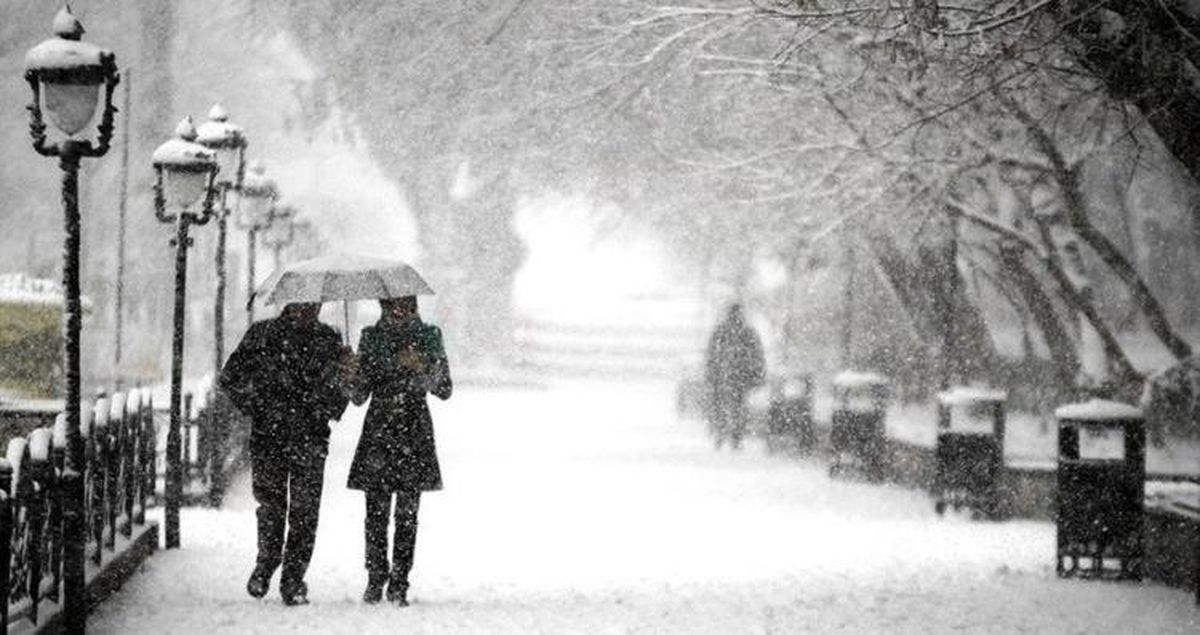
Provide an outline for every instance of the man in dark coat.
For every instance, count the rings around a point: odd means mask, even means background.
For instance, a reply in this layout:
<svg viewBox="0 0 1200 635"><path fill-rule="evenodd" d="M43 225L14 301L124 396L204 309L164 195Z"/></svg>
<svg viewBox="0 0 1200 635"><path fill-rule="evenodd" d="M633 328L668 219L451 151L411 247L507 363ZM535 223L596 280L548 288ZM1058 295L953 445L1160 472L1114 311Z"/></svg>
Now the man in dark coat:
<svg viewBox="0 0 1200 635"><path fill-rule="evenodd" d="M442 485L431 416L425 399L428 392L444 400L452 395L452 382L439 328L421 321L414 295L381 301L382 315L377 324L363 329L359 344L359 386L355 404L372 397L348 477L348 488L365 491L365 564L369 581L362 599L370 604L381 601L385 583L389 602L407 606L408 577L413 563L421 492L441 489ZM395 518L390 564L388 554L389 514Z"/></svg>
<svg viewBox="0 0 1200 635"><path fill-rule="evenodd" d="M340 417L349 400L347 383L352 373L353 355L349 348L342 345L338 331L318 321L320 303L295 303L286 305L279 317L254 323L223 367L218 383L238 409L253 420L250 443L253 494L257 502L258 555L254 569L247 584L247 592L257 599L266 595L273 572L283 564L279 588L285 605L307 604L308 600L304 578L313 553L328 445L330 420Z"/></svg>
<svg viewBox="0 0 1200 635"><path fill-rule="evenodd" d="M755 331L744 320L741 306L735 303L729 307L726 318L716 328L708 344L706 358L706 381L709 391L709 419L715 438L716 447L720 448L727 436L734 450L740 448L747 422L746 395L754 387L764 383L765 365L762 345Z"/></svg>

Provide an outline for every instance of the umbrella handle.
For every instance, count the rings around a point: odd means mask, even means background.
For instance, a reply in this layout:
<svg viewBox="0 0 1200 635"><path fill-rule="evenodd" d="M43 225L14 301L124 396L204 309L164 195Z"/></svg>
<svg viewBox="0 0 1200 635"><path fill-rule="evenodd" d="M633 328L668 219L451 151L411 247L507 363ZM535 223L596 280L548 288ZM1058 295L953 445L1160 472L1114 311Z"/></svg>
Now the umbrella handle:
<svg viewBox="0 0 1200 635"><path fill-rule="evenodd" d="M348 300L345 300L343 303L344 310L343 314L344 322L344 343L349 346L349 323Z"/></svg>

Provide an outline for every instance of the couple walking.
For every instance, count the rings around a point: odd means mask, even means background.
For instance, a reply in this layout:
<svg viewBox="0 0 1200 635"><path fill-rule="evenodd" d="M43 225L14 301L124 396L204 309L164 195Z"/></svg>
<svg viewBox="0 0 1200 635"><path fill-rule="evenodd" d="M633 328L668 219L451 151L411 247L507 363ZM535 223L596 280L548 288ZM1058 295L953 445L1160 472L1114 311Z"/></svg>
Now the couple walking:
<svg viewBox="0 0 1200 635"><path fill-rule="evenodd" d="M308 604L305 576L313 551L330 434L329 421L340 418L349 401L359 405L372 397L350 470L347 487L365 492L365 564L369 580L362 600L377 604L386 595L389 602L407 606L408 575L412 565L421 492L442 488L426 394L431 393L444 400L451 396L452 384L439 328L421 321L415 295L379 300L383 312L377 324L362 329L358 355L342 343L337 330L319 321L320 302L297 302L285 305L279 317L254 323L224 366L218 384L253 423L250 444L253 495L257 503L257 560L246 589L255 598L266 596L274 572L282 566L279 590L285 605ZM389 520L395 519L391 555L388 551Z"/></svg>

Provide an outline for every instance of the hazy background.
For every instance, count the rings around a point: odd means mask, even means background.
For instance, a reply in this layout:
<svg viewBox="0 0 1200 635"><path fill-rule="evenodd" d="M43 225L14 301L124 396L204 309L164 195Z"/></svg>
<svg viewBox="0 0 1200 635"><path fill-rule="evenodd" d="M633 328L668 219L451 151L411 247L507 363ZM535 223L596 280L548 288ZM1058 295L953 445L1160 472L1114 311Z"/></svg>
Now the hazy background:
<svg viewBox="0 0 1200 635"><path fill-rule="evenodd" d="M920 390L939 354L930 337L944 311L909 300L932 280L957 280L954 292L970 300L950 313L975 326L954 347L966 358L1049 364L1051 347L989 263L992 237L961 230L953 277L940 268L945 198L978 203L981 216L1002 217L1011 209L1056 207L1044 182L1002 174L1007 161L1041 160L1014 116L986 105L911 127L921 113L903 105L949 103L974 81L934 62L922 76L895 50L881 57L850 28L817 33L782 21L734 15L749 6L737 1L694 3L717 14L676 15L670 3L416 2L94 0L71 3L92 41L114 49L133 103L120 117L113 152L83 168L84 282L93 307L85 326L85 365L92 385L119 375L150 381L166 376L172 291L170 230L152 219L149 154L186 114L200 120L219 101L250 137L249 157L262 159L284 196L315 224L316 236L283 254L294 259L323 250L360 251L411 259L439 292L425 312L446 327L452 356L462 369L534 364L555 333L592 329L611 335L639 325L676 340L670 372L682 373L725 302L740 298L767 341L773 369L826 372L847 365L883 367ZM1047 127L1075 167L1092 219L1140 271L1180 332L1195 334L1198 318L1198 193L1194 182L1134 113L1096 90L1035 76L1007 87ZM8 0L0 15L0 123L0 270L58 279L61 244L58 167L29 148L23 52L47 36L57 3ZM1135 301L1093 255L1085 252L1081 271L1092 280L1096 301L1140 370L1153 370L1171 359L1147 332ZM197 228L189 280L188 369L193 376L211 368L213 229ZM112 365L118 194L125 135L129 143L128 244L125 351L119 367ZM245 238L231 231L228 351L244 327ZM948 175L977 156L997 164L996 174L960 183ZM1080 346L1079 320L1061 300L1051 300L1070 341ZM374 317L372 306L356 306L355 329ZM270 250L259 247L259 276L273 267ZM991 139L989 154L960 141ZM340 308L329 307L326 318L341 327ZM850 348L839 345L847 324L854 335Z"/></svg>

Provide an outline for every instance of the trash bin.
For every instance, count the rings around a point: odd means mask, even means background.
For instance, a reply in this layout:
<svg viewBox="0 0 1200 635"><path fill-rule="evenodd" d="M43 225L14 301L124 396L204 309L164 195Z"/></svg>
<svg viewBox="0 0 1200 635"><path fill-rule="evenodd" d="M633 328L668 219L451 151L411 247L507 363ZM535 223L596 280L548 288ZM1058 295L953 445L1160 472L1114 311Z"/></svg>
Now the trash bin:
<svg viewBox="0 0 1200 635"><path fill-rule="evenodd" d="M936 512L941 516L948 507L970 509L974 514L996 519L1000 512L999 478L1003 468L1003 454L1005 430L1005 403L1008 395L1002 391L976 387L958 386L938 394L938 414L933 491Z"/></svg>
<svg viewBox="0 0 1200 635"><path fill-rule="evenodd" d="M810 451L815 444L815 434L813 429L812 414L813 378L808 374L800 374L795 376L774 378L770 383L770 393L766 425L767 450L772 453L784 449L803 452Z"/></svg>
<svg viewBox="0 0 1200 635"><path fill-rule="evenodd" d="M707 418L708 386L700 372L686 374L676 385L676 413L681 418Z"/></svg>
<svg viewBox="0 0 1200 635"><path fill-rule="evenodd" d="M830 441L832 456L829 471L831 477L851 470L863 474L870 481L882 481L884 464L885 435L884 424L889 391L888 381L882 376L875 373L843 371L833 379L833 395L835 404L831 419Z"/></svg>
<svg viewBox="0 0 1200 635"><path fill-rule="evenodd" d="M1057 514L1057 546L1056 571L1059 576L1141 580L1143 572L1144 534L1145 428L1142 410L1128 404L1096 399L1090 401L1062 406L1054 412L1058 421Z"/></svg>

